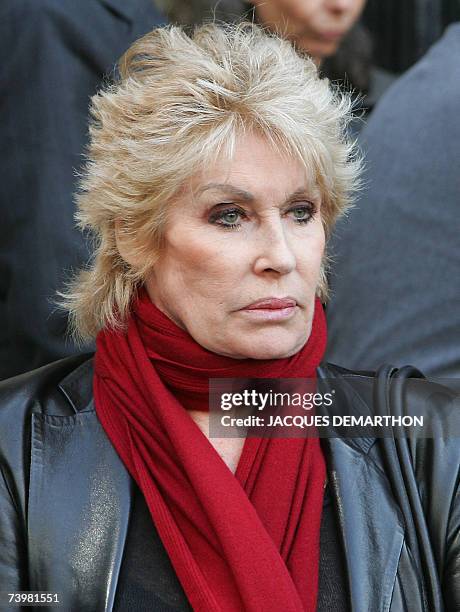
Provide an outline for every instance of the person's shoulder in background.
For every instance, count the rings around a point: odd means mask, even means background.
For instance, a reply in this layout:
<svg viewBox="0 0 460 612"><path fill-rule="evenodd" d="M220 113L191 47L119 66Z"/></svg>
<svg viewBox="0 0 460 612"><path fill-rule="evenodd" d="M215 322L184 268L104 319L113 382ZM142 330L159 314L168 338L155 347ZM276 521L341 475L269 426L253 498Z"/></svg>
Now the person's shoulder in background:
<svg viewBox="0 0 460 612"><path fill-rule="evenodd" d="M75 354L78 350L66 337L67 318L55 305L56 296L74 271L87 264L89 253L84 236L75 228L73 196L77 188L77 172L81 167L88 138L88 111L90 99L108 74L112 73L117 61L134 40L165 21L152 0L4 0L0 4L0 48L5 59L0 70L0 140L3 146L2 165L2 189L0 195L0 322L0 379L18 374L67 355Z"/></svg>
<svg viewBox="0 0 460 612"><path fill-rule="evenodd" d="M458 376L460 372L460 290L458 282L458 262L460 258L460 218L458 214L460 187L460 124L457 117L460 104L460 23L451 26L423 58L391 86L378 104L361 136L366 168L364 187L355 207L338 225L331 243L333 263L331 277L332 297L327 310L329 329L328 359L352 368L374 368L385 361L397 364L412 363L429 374L440 376Z"/></svg>

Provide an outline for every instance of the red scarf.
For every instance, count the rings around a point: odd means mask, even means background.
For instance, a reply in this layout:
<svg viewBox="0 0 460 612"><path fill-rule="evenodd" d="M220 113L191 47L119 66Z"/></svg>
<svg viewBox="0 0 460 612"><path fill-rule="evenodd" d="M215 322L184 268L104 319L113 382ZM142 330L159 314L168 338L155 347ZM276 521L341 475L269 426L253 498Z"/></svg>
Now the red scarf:
<svg viewBox="0 0 460 612"><path fill-rule="evenodd" d="M208 378L314 378L325 349L326 327L322 306L317 299L310 338L304 347L292 357L274 360L239 360L217 355L203 348L152 304L144 290L133 307L126 334L103 330L97 337L94 384L95 404L99 420L124 464L142 491L159 534L191 605L197 612L295 612L316 610L319 557L319 533L325 476L325 465L318 438L247 438L234 476L184 408L208 410Z"/></svg>

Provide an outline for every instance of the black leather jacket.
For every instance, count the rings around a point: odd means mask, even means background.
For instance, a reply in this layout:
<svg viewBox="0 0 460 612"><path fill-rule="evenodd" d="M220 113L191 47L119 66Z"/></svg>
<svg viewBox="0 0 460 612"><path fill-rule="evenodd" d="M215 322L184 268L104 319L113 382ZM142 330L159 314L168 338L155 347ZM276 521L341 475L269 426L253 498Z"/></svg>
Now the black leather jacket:
<svg viewBox="0 0 460 612"><path fill-rule="evenodd" d="M105 434L97 418L92 397L92 360L85 356L63 360L2 383L0 389L0 574L1 611L15 609L6 602L4 593L25 590L59 593L65 612L99 612L112 610L125 543L132 501L133 483ZM352 612L432 612L460 610L460 498L459 485L460 443L441 430L437 439L412 439L395 446L396 454L386 451L382 439L365 437L323 439L331 488L339 514L340 526L346 558ZM349 397L336 410L349 411L351 403L359 403L359 410L372 414L370 399L352 392L353 382L365 378L365 374L349 372L335 366L322 366L318 371L321 384L327 385L327 377L340 377L350 388ZM448 395L433 388L433 402L424 408L429 416L442 409ZM407 392L411 403L420 401L415 388Z"/></svg>

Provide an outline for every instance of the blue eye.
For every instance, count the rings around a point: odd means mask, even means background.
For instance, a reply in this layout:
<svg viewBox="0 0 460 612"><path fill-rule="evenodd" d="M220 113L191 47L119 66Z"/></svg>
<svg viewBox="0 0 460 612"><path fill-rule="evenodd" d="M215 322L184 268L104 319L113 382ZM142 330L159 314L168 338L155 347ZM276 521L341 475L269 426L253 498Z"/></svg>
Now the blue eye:
<svg viewBox="0 0 460 612"><path fill-rule="evenodd" d="M307 205L299 205L292 208L287 212L293 213L293 217L296 223L303 224L308 223L313 217L316 211L315 207L310 203Z"/></svg>
<svg viewBox="0 0 460 612"><path fill-rule="evenodd" d="M238 209L233 207L225 210L216 211L209 217L209 221L226 229L235 229L241 227L239 220L244 216L244 212Z"/></svg>
<svg viewBox="0 0 460 612"><path fill-rule="evenodd" d="M238 220L239 216L238 212L233 210L234 211L226 211L221 215L220 219L225 222L225 224L231 225L235 224Z"/></svg>
<svg viewBox="0 0 460 612"><path fill-rule="evenodd" d="M247 218L245 211L233 206L226 209L215 210L209 216L208 221L225 229L232 230L241 228L241 220ZM285 214L289 214L297 224L307 224L313 217L316 211L316 207L311 202L305 202L307 203L298 204L289 209Z"/></svg>

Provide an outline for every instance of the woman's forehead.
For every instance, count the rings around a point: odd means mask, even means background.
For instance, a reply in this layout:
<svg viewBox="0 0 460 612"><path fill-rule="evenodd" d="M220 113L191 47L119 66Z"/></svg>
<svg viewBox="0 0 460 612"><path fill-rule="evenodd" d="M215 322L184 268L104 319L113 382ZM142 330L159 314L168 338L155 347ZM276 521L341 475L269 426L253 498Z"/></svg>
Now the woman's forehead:
<svg viewBox="0 0 460 612"><path fill-rule="evenodd" d="M268 190L296 192L297 191L319 191L316 175L306 166L303 160L288 154L283 149L279 148L267 139L255 134L248 134L237 139L232 156L220 155L215 161L200 169L190 180L189 187L196 197L215 192L226 192L234 195L243 200L253 199L257 193Z"/></svg>

